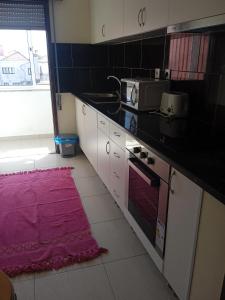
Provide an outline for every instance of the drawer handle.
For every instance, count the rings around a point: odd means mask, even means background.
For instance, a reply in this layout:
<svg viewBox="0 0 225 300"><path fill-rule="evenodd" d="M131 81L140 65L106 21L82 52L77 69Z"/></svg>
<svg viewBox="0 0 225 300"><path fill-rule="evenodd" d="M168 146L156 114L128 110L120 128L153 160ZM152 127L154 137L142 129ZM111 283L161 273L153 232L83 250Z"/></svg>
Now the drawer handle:
<svg viewBox="0 0 225 300"><path fill-rule="evenodd" d="M114 132L114 135L118 137L122 136L117 132Z"/></svg>
<svg viewBox="0 0 225 300"><path fill-rule="evenodd" d="M119 198L119 196L115 190L114 188L113 192L116 197Z"/></svg>
<svg viewBox="0 0 225 300"><path fill-rule="evenodd" d="M118 153L115 152L113 153L115 157L119 159L120 157Z"/></svg>
<svg viewBox="0 0 225 300"><path fill-rule="evenodd" d="M113 173L115 176L115 177L119 179L121 177L117 174L118 173L114 171Z"/></svg>
<svg viewBox="0 0 225 300"><path fill-rule="evenodd" d="M103 125L105 125L105 122L101 120L100 123Z"/></svg>
<svg viewBox="0 0 225 300"><path fill-rule="evenodd" d="M175 193L174 189L172 187L172 181L173 177L177 174L175 173L177 172L173 171L170 178L169 185L170 193L173 194Z"/></svg>
<svg viewBox="0 0 225 300"><path fill-rule="evenodd" d="M109 140L106 144L106 153L109 154L110 152L110 148L109 150L110 144Z"/></svg>

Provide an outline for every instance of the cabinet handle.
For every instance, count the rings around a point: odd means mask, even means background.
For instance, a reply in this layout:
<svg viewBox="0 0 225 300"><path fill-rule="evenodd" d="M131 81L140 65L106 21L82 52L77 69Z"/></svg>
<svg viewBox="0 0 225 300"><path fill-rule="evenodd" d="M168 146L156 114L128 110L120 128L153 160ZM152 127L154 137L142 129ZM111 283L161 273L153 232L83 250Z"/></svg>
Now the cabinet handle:
<svg viewBox="0 0 225 300"><path fill-rule="evenodd" d="M115 177L119 179L121 177L117 174L118 173L114 171L113 173Z"/></svg>
<svg viewBox="0 0 225 300"><path fill-rule="evenodd" d="M101 120L100 123L103 125L105 125L105 122Z"/></svg>
<svg viewBox="0 0 225 300"><path fill-rule="evenodd" d="M142 22L142 26L145 26L146 20L146 8L145 6L142 10L141 18Z"/></svg>
<svg viewBox="0 0 225 300"><path fill-rule="evenodd" d="M83 115L86 115L85 109L85 105L83 103L82 112L83 110Z"/></svg>
<svg viewBox="0 0 225 300"><path fill-rule="evenodd" d="M120 134L118 132L114 132L114 135L118 137L120 137Z"/></svg>
<svg viewBox="0 0 225 300"><path fill-rule="evenodd" d="M109 140L106 144L106 153L109 154L110 152L110 150L108 150L109 145L110 147L110 143Z"/></svg>
<svg viewBox="0 0 225 300"><path fill-rule="evenodd" d="M119 159L120 157L118 153L115 152L113 153L115 157Z"/></svg>
<svg viewBox="0 0 225 300"><path fill-rule="evenodd" d="M138 23L141 28L141 26L142 24L140 20L140 16L142 13L142 8L141 8L138 13Z"/></svg>
<svg viewBox="0 0 225 300"><path fill-rule="evenodd" d="M105 37L105 24L103 24L102 27L102 36Z"/></svg>
<svg viewBox="0 0 225 300"><path fill-rule="evenodd" d="M174 169L171 175L169 185L170 193L173 194L175 193L174 189L172 187L172 181L173 177L177 174L176 173Z"/></svg>

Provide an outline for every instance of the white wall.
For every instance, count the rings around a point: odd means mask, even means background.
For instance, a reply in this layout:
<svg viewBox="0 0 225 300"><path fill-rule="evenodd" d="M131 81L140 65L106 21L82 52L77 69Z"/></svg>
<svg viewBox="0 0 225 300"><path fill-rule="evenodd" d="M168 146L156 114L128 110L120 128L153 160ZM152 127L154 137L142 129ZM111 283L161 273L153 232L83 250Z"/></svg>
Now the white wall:
<svg viewBox="0 0 225 300"><path fill-rule="evenodd" d="M19 136L30 135L53 134L53 121L51 103L50 90L30 90L26 91L22 90L23 91L0 91L0 138L5 137Z"/></svg>
<svg viewBox="0 0 225 300"><path fill-rule="evenodd" d="M63 134L64 133L76 133L76 129L75 108L75 98L72 94L68 93L63 93L62 95L61 93L62 99L62 110L58 110L58 117L59 133Z"/></svg>
<svg viewBox="0 0 225 300"><path fill-rule="evenodd" d="M89 0L60 0L62 1L50 0L50 17L52 22L52 2L53 6L55 24L56 42L61 43L90 43L90 7ZM53 34L52 35L52 41L54 41ZM51 21L51 28L53 25Z"/></svg>

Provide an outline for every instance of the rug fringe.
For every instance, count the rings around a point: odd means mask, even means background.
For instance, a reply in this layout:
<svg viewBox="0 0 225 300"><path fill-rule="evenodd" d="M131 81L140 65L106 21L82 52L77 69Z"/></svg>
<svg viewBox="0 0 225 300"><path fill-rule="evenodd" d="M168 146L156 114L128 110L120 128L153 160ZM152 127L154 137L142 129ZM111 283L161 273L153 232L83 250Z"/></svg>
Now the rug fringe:
<svg viewBox="0 0 225 300"><path fill-rule="evenodd" d="M69 169L71 170L75 168L71 166L68 167L59 167L44 169L38 169L26 171L20 171L11 173L1 174L0 173L0 177L10 176L15 175L24 175L32 173L44 172L49 171L61 170L65 170Z"/></svg>
<svg viewBox="0 0 225 300"><path fill-rule="evenodd" d="M73 256L63 257L58 257L54 260L50 260L50 261L47 260L40 263L34 263L34 264L15 267L5 267L7 268L2 267L1 270L7 274L8 276L13 277L26 273L38 272L52 270L57 270L63 267L65 267L71 265L75 263L80 263L89 261L95 258L96 258L102 254L104 254L108 253L108 250L104 248L100 247L94 254L90 255L83 255L72 257Z"/></svg>

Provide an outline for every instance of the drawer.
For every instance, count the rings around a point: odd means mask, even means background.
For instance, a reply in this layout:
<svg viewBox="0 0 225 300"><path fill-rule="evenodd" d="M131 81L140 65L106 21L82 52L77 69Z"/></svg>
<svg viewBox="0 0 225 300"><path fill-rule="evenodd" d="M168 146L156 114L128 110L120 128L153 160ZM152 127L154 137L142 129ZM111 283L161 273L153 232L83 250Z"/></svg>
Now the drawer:
<svg viewBox="0 0 225 300"><path fill-rule="evenodd" d="M117 126L112 123L110 123L110 138L120 146L123 147L125 147L125 132Z"/></svg>
<svg viewBox="0 0 225 300"><path fill-rule="evenodd" d="M108 136L109 134L109 122L105 117L100 114L98 114L98 128L104 133Z"/></svg>
<svg viewBox="0 0 225 300"><path fill-rule="evenodd" d="M117 144L112 141L110 143L110 167L111 173L114 172L119 176L123 177L124 176L125 164L125 153Z"/></svg>
<svg viewBox="0 0 225 300"><path fill-rule="evenodd" d="M115 200L120 207L122 209L123 209L125 201L125 189L124 180L125 179L121 180L112 174L111 173L110 190L112 195Z"/></svg>

